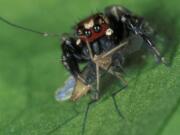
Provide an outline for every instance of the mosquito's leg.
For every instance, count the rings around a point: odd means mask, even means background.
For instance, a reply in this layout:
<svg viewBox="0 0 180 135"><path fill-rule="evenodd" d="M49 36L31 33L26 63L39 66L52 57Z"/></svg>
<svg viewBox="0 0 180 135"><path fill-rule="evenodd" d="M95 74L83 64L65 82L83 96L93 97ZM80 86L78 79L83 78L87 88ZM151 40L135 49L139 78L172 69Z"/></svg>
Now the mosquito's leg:
<svg viewBox="0 0 180 135"><path fill-rule="evenodd" d="M122 85L127 85L127 81L123 78L122 74L119 72L114 71L110 68L108 71L109 73L116 77L120 80L122 80L120 81L124 84Z"/></svg>
<svg viewBox="0 0 180 135"><path fill-rule="evenodd" d="M121 43L117 46L105 53L102 57L103 58L110 56L111 56L118 51L123 47L128 44L128 41L125 41Z"/></svg>
<svg viewBox="0 0 180 135"><path fill-rule="evenodd" d="M99 71L99 67L96 63L96 78L97 84L96 82L96 87L98 94L100 91L100 76Z"/></svg>
<svg viewBox="0 0 180 135"><path fill-rule="evenodd" d="M127 85L128 83L123 77L123 75L119 72L114 72L114 74L117 78L121 80L123 84Z"/></svg>
<svg viewBox="0 0 180 135"><path fill-rule="evenodd" d="M87 118L90 106L98 100L94 100L90 101L87 105L87 106L84 117L82 126L82 130L81 135L84 135L86 126Z"/></svg>
<svg viewBox="0 0 180 135"><path fill-rule="evenodd" d="M116 56L115 56L111 58L115 61L113 61L112 66L113 70L114 70L123 74L124 75L126 75L127 74L124 68L123 69L123 65L125 62L125 57L119 53L117 53Z"/></svg>
<svg viewBox="0 0 180 135"><path fill-rule="evenodd" d="M127 87L127 85L126 85L120 89L119 90L114 92L114 94L113 92L111 96L112 98L115 109L119 116L119 117L124 118L124 117L121 112L117 104L116 98L115 97L119 92Z"/></svg>
<svg viewBox="0 0 180 135"><path fill-rule="evenodd" d="M119 79L120 79L123 84L123 87L117 91L113 92L111 96L113 101L114 105L115 108L117 113L118 113L119 117L123 118L123 115L121 113L119 108L118 107L115 96L116 96L116 94L120 92L122 90L127 87L127 81L123 78L121 73L119 72L114 71L112 66L111 65L107 71L106 69L107 72L113 75Z"/></svg>
<svg viewBox="0 0 180 135"><path fill-rule="evenodd" d="M95 95L92 97L96 100L100 99L99 98L100 88L100 79L99 66L96 62L95 64L96 68L96 89L94 93ZM88 41L86 41L87 46L90 54L89 54L91 58L92 62L93 61L95 60L95 56L94 58L92 50Z"/></svg>
<svg viewBox="0 0 180 135"><path fill-rule="evenodd" d="M126 88L128 85L127 81L124 79L121 73L113 71L112 68L109 70L109 74L110 73L119 79L120 79L123 84L123 87L120 89L112 93L112 95L111 95L114 105L115 108L117 113L118 113L119 117L124 118L121 112L120 113L120 109L118 107L115 96L122 90Z"/></svg>

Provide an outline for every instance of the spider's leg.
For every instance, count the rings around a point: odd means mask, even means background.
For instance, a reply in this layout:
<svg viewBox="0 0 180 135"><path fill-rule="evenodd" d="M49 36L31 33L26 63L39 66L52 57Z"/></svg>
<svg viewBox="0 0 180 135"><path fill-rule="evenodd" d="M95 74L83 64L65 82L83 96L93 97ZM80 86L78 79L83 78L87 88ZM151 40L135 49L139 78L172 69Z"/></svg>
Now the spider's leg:
<svg viewBox="0 0 180 135"><path fill-rule="evenodd" d="M134 33L134 34L139 36L143 39L147 46L151 49L153 54L155 55L158 60L159 61L166 65L167 65L167 63L165 59L161 54L155 45L155 44L151 39L146 33L144 27L143 29L144 22L141 20L139 20L143 18L140 18L129 15L124 15L123 17L122 15L121 21L125 23L126 24L128 29ZM140 23L135 23L138 22Z"/></svg>
<svg viewBox="0 0 180 135"><path fill-rule="evenodd" d="M114 92L114 94L113 92L111 96L112 98L115 109L119 116L119 117L124 118L124 117L121 112L117 104L116 98L115 97L119 92L127 87L127 85L124 86L120 89Z"/></svg>
<svg viewBox="0 0 180 135"><path fill-rule="evenodd" d="M124 37L128 36L124 33L128 33L126 32L131 31L132 33L141 37L149 48L151 49L153 53L159 61L165 64L166 65L167 63L164 57L162 57L162 56L149 36L148 35L146 31L145 33L147 27L143 18L132 14L132 12L131 12L125 8L121 6L115 5L112 6L108 7L105 9L105 13L107 17L111 19L113 23L112 24L113 28L117 31L114 31L117 36L119 36L119 38L123 38L121 37L126 36ZM123 29L125 31L123 32L125 35L122 35L122 33ZM117 27L120 26L122 27ZM146 28L144 28L145 26Z"/></svg>
<svg viewBox="0 0 180 135"><path fill-rule="evenodd" d="M87 105L87 107L84 115L82 127L81 135L84 135L86 126L87 118L89 110L91 105L97 101L98 100L94 100L90 101Z"/></svg>

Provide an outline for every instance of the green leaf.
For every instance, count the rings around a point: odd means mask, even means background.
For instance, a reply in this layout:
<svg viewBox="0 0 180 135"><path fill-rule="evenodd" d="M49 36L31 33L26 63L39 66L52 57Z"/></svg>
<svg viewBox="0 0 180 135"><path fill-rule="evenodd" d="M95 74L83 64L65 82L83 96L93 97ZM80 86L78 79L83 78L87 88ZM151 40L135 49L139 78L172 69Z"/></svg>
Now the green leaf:
<svg viewBox="0 0 180 135"><path fill-rule="evenodd" d="M77 20L89 15L92 11L101 10L108 5L113 4L121 4L138 14L144 16L156 30L158 36L156 36L158 47L161 47L162 52L170 62L171 66L167 67L163 65L155 65L153 57L147 58L144 65L134 65L128 72L127 80L131 80L127 88L119 93L116 97L117 102L122 114L125 118L123 119L118 116L113 105L112 99L109 97L101 100L91 107L88 118L85 135L155 135L179 135L180 131L179 127L180 123L180 110L179 106L180 102L180 62L179 37L180 21L179 0L170 1L166 0L140 0L136 1L130 0L123 1L113 0L101 1L103 0L91 0L87 1L83 0L73 1L68 0L66 1L62 0L46 1L34 0L28 1L16 0L12 1L0 0L0 10L1 16L17 24L25 26L42 31L52 31L58 33L71 32L70 28L74 25ZM57 103L54 99L54 92L59 86L63 86L64 81L69 77L68 73L59 62L60 57L59 42L59 38L46 38L14 28L0 22L0 92L0 134L5 135L75 135L80 135L81 131L84 112L88 101L88 97L83 98L76 103L68 102ZM110 91L119 86L116 83L108 86L108 90Z"/></svg>

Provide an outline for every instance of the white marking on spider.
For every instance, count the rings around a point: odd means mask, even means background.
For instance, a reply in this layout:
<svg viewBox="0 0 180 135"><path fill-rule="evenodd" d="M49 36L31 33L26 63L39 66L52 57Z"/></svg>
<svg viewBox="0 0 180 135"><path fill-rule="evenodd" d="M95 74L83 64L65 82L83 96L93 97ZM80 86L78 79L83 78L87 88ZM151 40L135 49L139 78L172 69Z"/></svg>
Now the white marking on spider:
<svg viewBox="0 0 180 135"><path fill-rule="evenodd" d="M94 20L92 19L88 22L84 23L84 27L87 29L89 29L93 27L94 25Z"/></svg>

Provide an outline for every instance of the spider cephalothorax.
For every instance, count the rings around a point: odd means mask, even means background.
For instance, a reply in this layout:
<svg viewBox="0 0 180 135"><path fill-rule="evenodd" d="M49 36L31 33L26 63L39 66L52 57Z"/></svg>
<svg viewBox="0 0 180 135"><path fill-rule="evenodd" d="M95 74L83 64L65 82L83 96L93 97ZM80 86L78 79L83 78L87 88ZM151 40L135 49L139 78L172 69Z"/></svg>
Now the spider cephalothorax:
<svg viewBox="0 0 180 135"><path fill-rule="evenodd" d="M76 29L77 35L79 38L81 40L85 42L89 42L89 43L93 42L99 38L104 37L102 36L108 35L108 31L110 28L108 23L108 19L101 13L97 13L97 14L91 16L77 24L77 25Z"/></svg>

